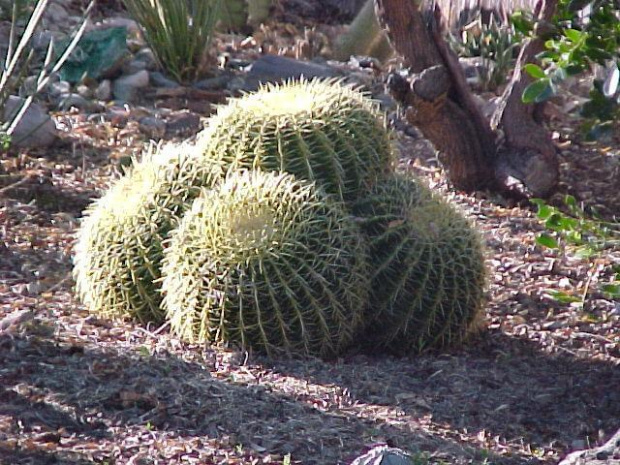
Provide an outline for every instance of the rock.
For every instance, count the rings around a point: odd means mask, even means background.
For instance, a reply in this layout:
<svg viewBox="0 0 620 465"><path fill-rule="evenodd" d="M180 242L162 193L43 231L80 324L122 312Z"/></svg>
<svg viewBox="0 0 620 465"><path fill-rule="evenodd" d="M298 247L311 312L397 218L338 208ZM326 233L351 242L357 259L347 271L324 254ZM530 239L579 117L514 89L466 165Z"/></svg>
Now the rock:
<svg viewBox="0 0 620 465"><path fill-rule="evenodd" d="M71 89L71 84L66 81L60 81L52 83L49 87L49 91L48 92L51 98L57 98L61 95L70 93Z"/></svg>
<svg viewBox="0 0 620 465"><path fill-rule="evenodd" d="M94 93L94 97L99 100L106 101L110 100L112 93L112 85L110 80L106 79L99 83Z"/></svg>
<svg viewBox="0 0 620 465"><path fill-rule="evenodd" d="M158 63L152 50L148 47L144 47L137 51L134 55L134 60L143 62L145 64L145 68L150 71L155 71L158 67Z"/></svg>
<svg viewBox="0 0 620 465"><path fill-rule="evenodd" d="M81 96L86 99L90 99L93 97L93 93L92 89L88 86L83 84L81 84L76 87L76 92Z"/></svg>
<svg viewBox="0 0 620 465"><path fill-rule="evenodd" d="M201 80L193 84L192 87L202 90L216 90L225 89L233 76L231 73L224 73L220 75L212 78Z"/></svg>
<svg viewBox="0 0 620 465"><path fill-rule="evenodd" d="M87 112L94 111L98 110L97 105L90 100L77 93L69 93L61 95L58 107L60 110L65 111L70 109L75 108L79 110Z"/></svg>
<svg viewBox="0 0 620 465"><path fill-rule="evenodd" d="M109 18L103 20L95 26L97 29L101 29L116 28L120 27L125 28L128 34L132 35L136 35L140 32L140 28L137 23L133 19L121 17L115 17Z"/></svg>
<svg viewBox="0 0 620 465"><path fill-rule="evenodd" d="M21 147L41 148L50 146L57 138L57 131L55 123L45 110L40 105L33 103L28 108L24 115L18 123L12 136L12 146ZM10 95L5 104L3 120L8 121L18 111L25 99Z"/></svg>
<svg viewBox="0 0 620 465"><path fill-rule="evenodd" d="M276 83L291 79L297 79L302 76L308 79L317 77L322 78L329 78L338 76L340 73L335 69L327 65L312 63L275 55L264 55L253 63L246 79L246 90L256 90L261 84L268 83Z"/></svg>
<svg viewBox="0 0 620 465"><path fill-rule="evenodd" d="M149 86L149 71L143 70L134 74L126 76L123 76L114 81L113 88L114 99L126 102L130 102L136 99L139 89Z"/></svg>
<svg viewBox="0 0 620 465"><path fill-rule="evenodd" d="M146 69L146 63L142 61L133 59L124 64L123 69L123 74L127 75L134 74L138 72Z"/></svg>
<svg viewBox="0 0 620 465"><path fill-rule="evenodd" d="M199 115L189 111L180 111L172 114L169 118L166 125L166 137L186 137L193 136L203 128L203 126Z"/></svg>
<svg viewBox="0 0 620 465"><path fill-rule="evenodd" d="M61 29L60 26L66 26L69 19L69 15L65 7L58 3L50 2L47 6L44 15L44 19L49 25L48 29L54 31L58 31Z"/></svg>
<svg viewBox="0 0 620 465"><path fill-rule="evenodd" d="M166 77L160 72L155 71L150 73L150 81L153 86L163 88L175 88L180 87L179 83L173 80Z"/></svg>
<svg viewBox="0 0 620 465"><path fill-rule="evenodd" d="M150 139L159 139L163 138L166 132L166 128L167 126L165 122L158 118L150 116L142 118L139 121L140 130L147 135Z"/></svg>
<svg viewBox="0 0 620 465"><path fill-rule="evenodd" d="M576 451L571 453L558 464L561 465L616 465L620 464L620 430L618 430L606 443L601 446L596 448Z"/></svg>
<svg viewBox="0 0 620 465"><path fill-rule="evenodd" d="M483 84L483 76L488 75L491 71L482 57L464 57L459 59L459 63L460 63L465 75L467 83L474 88L480 88Z"/></svg>
<svg viewBox="0 0 620 465"><path fill-rule="evenodd" d="M350 465L411 465L413 462L412 457L408 454L400 449L387 447L388 446L380 446L375 447L365 454L356 458Z"/></svg>

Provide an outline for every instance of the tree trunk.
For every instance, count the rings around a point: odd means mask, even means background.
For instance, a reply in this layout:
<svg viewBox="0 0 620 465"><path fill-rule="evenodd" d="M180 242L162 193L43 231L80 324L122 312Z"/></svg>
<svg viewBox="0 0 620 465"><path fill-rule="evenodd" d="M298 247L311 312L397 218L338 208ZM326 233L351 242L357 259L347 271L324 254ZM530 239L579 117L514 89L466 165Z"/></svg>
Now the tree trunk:
<svg viewBox="0 0 620 465"><path fill-rule="evenodd" d="M543 39L537 38L523 44L513 77L504 94L500 105L493 119L494 126L485 118L474 100L456 56L443 39L440 28L441 15L438 7L424 13L420 11L420 0L374 0L377 17L396 51L408 61L412 74L406 79L394 73L387 82L394 97L403 105L407 121L418 128L435 146L448 177L456 188L469 192L477 190L504 191L509 176L519 179L532 196L545 196L553 191L557 183L558 165L554 147L546 131L533 121L533 107L522 104L520 95L529 81L522 71L523 64L533 59L543 46ZM558 2L540 0L535 13L540 21L550 19Z"/></svg>

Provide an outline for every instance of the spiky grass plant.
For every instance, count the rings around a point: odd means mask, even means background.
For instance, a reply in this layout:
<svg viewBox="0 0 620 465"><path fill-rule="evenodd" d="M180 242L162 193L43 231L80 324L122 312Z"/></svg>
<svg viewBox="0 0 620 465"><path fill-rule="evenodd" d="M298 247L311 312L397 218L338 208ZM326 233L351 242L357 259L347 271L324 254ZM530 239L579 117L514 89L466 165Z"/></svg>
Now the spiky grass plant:
<svg viewBox="0 0 620 465"><path fill-rule="evenodd" d="M370 195L357 202L352 208L370 242L370 266L373 271L368 320L370 329L369 340L380 348L399 354L417 353L430 348L437 348L461 342L479 320L484 300L485 270L482 246L477 234L465 218L446 202L436 197L423 185L402 175L396 175L377 184Z"/></svg>
<svg viewBox="0 0 620 465"><path fill-rule="evenodd" d="M187 341L202 342L231 342L269 354L296 354L329 357L340 353L351 341L360 325L368 289L365 246L358 227L340 207L312 184L288 174L253 171L231 173L225 182L211 191L204 190L173 233L166 249L163 271L164 306L173 331Z"/></svg>
<svg viewBox="0 0 620 465"><path fill-rule="evenodd" d="M160 269L163 251L162 242L177 223L180 216L200 190L195 186L209 186L215 184L221 174L215 166L205 161L199 167L189 153L191 149L186 145L169 145L156 154L138 162L99 199L90 206L78 232L74 255L74 274L78 295L91 311L101 316L115 318L133 318L143 322L160 322L163 317L159 287Z"/></svg>
<svg viewBox="0 0 620 465"><path fill-rule="evenodd" d="M231 171L242 169L259 169L289 172L299 178L315 182L329 193L348 201L356 198L392 168L392 155L390 138L377 104L362 93L338 81L330 80L301 81L263 87L256 93L246 95L220 108L198 139L197 145L207 157L219 160Z"/></svg>
<svg viewBox="0 0 620 465"><path fill-rule="evenodd" d="M219 13L221 0L123 0L124 5L133 17L143 29L145 38L151 48L163 70L182 83L191 83L203 76L208 68L208 53L215 26Z"/></svg>

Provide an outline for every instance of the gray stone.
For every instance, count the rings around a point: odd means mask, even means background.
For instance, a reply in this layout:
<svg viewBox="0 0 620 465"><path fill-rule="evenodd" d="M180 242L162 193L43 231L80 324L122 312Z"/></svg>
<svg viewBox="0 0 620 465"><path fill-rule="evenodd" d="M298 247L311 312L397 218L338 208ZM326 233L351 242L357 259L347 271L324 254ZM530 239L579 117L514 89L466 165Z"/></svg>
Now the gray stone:
<svg viewBox="0 0 620 465"><path fill-rule="evenodd" d="M35 147L40 148L49 146L57 139L57 130L54 121L40 105L33 103L29 107L17 125L12 135L12 144L17 147ZM3 120L8 121L18 112L25 99L10 95L5 104Z"/></svg>
<svg viewBox="0 0 620 465"><path fill-rule="evenodd" d="M147 70L152 71L158 69L158 64L154 54L152 50L148 47L144 47L134 54L134 60L144 62Z"/></svg>
<svg viewBox="0 0 620 465"><path fill-rule="evenodd" d="M197 82L193 84L193 87L202 90L218 90L226 88L229 82L233 76L231 73L225 73L215 77L202 80Z"/></svg>
<svg viewBox="0 0 620 465"><path fill-rule="evenodd" d="M99 83L94 93L94 97L99 100L108 101L112 96L112 84L110 80L106 79Z"/></svg>
<svg viewBox="0 0 620 465"><path fill-rule="evenodd" d="M43 17L46 24L46 29L53 31L59 31L63 29L67 24L69 20L69 15L65 7L57 3L50 2L47 6Z"/></svg>
<svg viewBox="0 0 620 465"><path fill-rule="evenodd" d="M63 111L68 110L72 108L76 108L83 111L89 111L94 110L93 103L88 99L84 97L77 93L68 93L60 96L58 108Z"/></svg>
<svg viewBox="0 0 620 465"><path fill-rule="evenodd" d="M125 28L130 35L136 35L139 33L140 29L136 21L129 18L120 17L106 18L95 26L99 29L103 29L117 27L121 27Z"/></svg>
<svg viewBox="0 0 620 465"><path fill-rule="evenodd" d="M147 87L149 84L149 71L143 70L134 74L126 76L123 76L115 80L113 86L113 94L115 99L126 102L131 102L135 100L138 94L138 90Z"/></svg>
<svg viewBox="0 0 620 465"><path fill-rule="evenodd" d="M180 136L185 137L189 137L194 135L203 128L202 122L200 117L198 114L188 111L174 112L168 119L166 127L166 135L170 137L176 137Z"/></svg>
<svg viewBox="0 0 620 465"><path fill-rule="evenodd" d="M132 59L123 65L123 74L128 75L134 74L147 68L146 64L144 61Z"/></svg>
<svg viewBox="0 0 620 465"><path fill-rule="evenodd" d="M139 122L140 130L152 139L159 139L163 138L166 132L166 123L159 118L148 116L140 119Z"/></svg>
<svg viewBox="0 0 620 465"><path fill-rule="evenodd" d="M71 89L71 84L66 81L60 81L54 82L49 86L49 93L50 97L55 98L59 97L60 95L69 93Z"/></svg>
<svg viewBox="0 0 620 465"><path fill-rule="evenodd" d="M84 84L81 84L76 87L76 92L81 96L87 99L91 99L93 97L93 93L92 89L88 86Z"/></svg>
<svg viewBox="0 0 620 465"><path fill-rule="evenodd" d="M180 87L179 83L173 80L166 77L160 72L155 71L150 73L150 81L153 86L163 88L175 88Z"/></svg>
<svg viewBox="0 0 620 465"><path fill-rule="evenodd" d="M291 79L297 79L303 76L308 79L317 78L329 78L339 76L339 71L327 65L302 61L280 56L272 55L264 55L253 63L246 79L246 90L256 90L261 84L268 83L276 83Z"/></svg>

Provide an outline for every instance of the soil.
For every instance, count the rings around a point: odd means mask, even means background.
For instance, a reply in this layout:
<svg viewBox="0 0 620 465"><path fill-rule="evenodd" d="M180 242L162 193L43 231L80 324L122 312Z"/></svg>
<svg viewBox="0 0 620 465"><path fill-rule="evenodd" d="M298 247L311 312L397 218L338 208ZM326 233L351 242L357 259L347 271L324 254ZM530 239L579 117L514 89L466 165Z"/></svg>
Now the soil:
<svg viewBox="0 0 620 465"><path fill-rule="evenodd" d="M571 451L601 443L620 427L620 303L602 293L599 286L613 279L613 266L620 266L620 249L611 247L594 260L538 246L535 237L543 230L532 206L520 206L487 194L467 195L451 190L428 144L412 132L396 131L402 165L455 203L481 232L488 249L489 288L484 331L465 346L406 359L356 354L331 362L316 360L271 360L230 348L189 345L172 336L165 325L156 329L131 322L106 321L89 314L74 296L71 265L73 236L84 208L118 175L118 161L143 149L149 140L134 121L92 121L84 114L69 112L55 115L63 130L60 143L50 150L5 154L0 161L0 464L346 464L375 444L387 444L413 453L417 463L490 464L553 464ZM559 205L563 194L571 193L589 210L594 208L607 220L620 214L620 139L617 135L604 142L584 143L577 129L578 122L560 111L547 122L556 140L562 164L562 190L550 201ZM586 297L583 302L563 303L551 298L553 289ZM259 54L257 42L238 52ZM216 44L223 47L228 39L221 37Z"/></svg>

